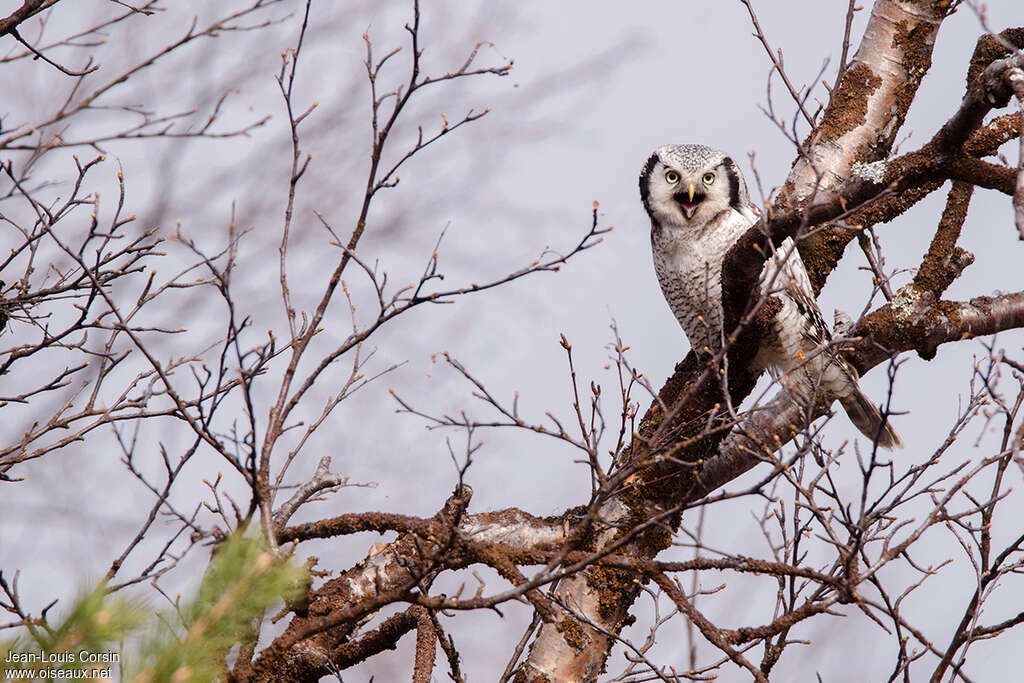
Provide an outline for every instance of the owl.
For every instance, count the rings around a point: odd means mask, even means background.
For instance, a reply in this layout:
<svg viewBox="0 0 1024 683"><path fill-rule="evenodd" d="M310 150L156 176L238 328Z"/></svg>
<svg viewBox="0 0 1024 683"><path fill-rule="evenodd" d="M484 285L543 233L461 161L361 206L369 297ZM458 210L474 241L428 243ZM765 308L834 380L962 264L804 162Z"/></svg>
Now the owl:
<svg viewBox="0 0 1024 683"><path fill-rule="evenodd" d="M704 145L665 145L651 154L639 177L640 196L651 221L651 238L654 266L664 296L695 352L709 357L721 351L727 331L723 329L721 277L724 257L732 245L759 219L759 210L751 203L743 178L735 162L726 154ZM814 296L806 269L792 239L787 238L769 256L758 280L759 294L774 296L782 303L767 334L761 339L750 370L758 375L765 369L806 400L829 404L838 399L857 430L880 446L891 449L903 443L876 406L859 388L857 371L838 354Z"/></svg>

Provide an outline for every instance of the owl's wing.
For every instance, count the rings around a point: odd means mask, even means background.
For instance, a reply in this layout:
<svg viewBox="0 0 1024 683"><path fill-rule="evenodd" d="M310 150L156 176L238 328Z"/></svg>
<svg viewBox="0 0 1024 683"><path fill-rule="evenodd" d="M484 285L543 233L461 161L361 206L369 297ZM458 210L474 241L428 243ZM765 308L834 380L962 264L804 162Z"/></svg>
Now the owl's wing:
<svg viewBox="0 0 1024 683"><path fill-rule="evenodd" d="M813 293L813 288L801 257L792 238L786 238L765 263L759 281L761 293L781 296L793 303L804 323L804 335L818 345L827 345L831 340L831 335Z"/></svg>
<svg viewBox="0 0 1024 683"><path fill-rule="evenodd" d="M761 274L760 287L762 295L778 296L782 301L782 309L777 312L774 322L775 342L767 347L767 361L776 378L781 373L790 373L797 391L807 396L815 395L829 402L838 399L852 422L861 433L884 448L901 447L901 439L875 404L859 389L857 371L834 349L830 348L832 337L819 309L806 269L792 239L786 239L766 262ZM794 372L794 368L802 368L803 372Z"/></svg>

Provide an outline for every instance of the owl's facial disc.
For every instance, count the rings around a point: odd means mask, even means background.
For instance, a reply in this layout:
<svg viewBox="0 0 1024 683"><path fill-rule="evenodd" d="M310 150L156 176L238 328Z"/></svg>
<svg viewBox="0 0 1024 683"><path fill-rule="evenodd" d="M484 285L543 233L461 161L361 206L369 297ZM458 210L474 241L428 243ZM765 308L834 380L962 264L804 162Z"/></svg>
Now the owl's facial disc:
<svg viewBox="0 0 1024 683"><path fill-rule="evenodd" d="M674 200L678 203L683 212L688 219L692 219L700 203L705 199L706 195L702 192L698 191L694 183L689 183L686 188L681 190L673 195Z"/></svg>

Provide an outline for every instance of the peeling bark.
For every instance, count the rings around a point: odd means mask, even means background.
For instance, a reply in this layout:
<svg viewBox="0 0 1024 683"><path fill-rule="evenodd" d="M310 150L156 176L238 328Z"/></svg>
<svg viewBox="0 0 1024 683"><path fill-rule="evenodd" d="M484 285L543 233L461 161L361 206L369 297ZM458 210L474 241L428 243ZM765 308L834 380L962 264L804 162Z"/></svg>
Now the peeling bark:
<svg viewBox="0 0 1024 683"><path fill-rule="evenodd" d="M783 195L787 200L804 201L820 190L838 187L850 176L850 167L856 162L871 162L886 158L922 80L931 65L931 56L939 26L949 10L950 2L876 0L859 47L818 126L804 143L807 153L799 157L789 175Z"/></svg>
<svg viewBox="0 0 1024 683"><path fill-rule="evenodd" d="M314 681L331 672L325 666L328 661L338 661L339 652L363 651L351 643L344 643L370 605L398 599L418 584L410 570L410 563L443 552L449 530L443 518L423 519L399 515L347 515L284 529L278 537L283 542L369 531L381 533L394 530L404 533L393 543L375 545L363 561L340 576L326 582L313 593L306 615L294 617L285 632L263 651L253 665L250 680L259 682L284 681ZM456 536L482 544L500 544L509 551L556 548L565 543L570 533L570 525L560 519L542 519L514 509L463 516L458 524ZM393 629L404 628L403 633L413 629L416 618L394 621ZM461 560L450 565L465 564Z"/></svg>

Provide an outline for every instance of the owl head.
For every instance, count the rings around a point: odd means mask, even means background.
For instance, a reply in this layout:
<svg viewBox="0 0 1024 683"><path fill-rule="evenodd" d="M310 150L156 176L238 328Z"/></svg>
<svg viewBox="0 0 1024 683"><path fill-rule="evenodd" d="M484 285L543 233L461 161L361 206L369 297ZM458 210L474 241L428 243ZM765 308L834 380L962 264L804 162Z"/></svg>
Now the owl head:
<svg viewBox="0 0 1024 683"><path fill-rule="evenodd" d="M746 186L737 166L729 156L723 152L701 145L667 145L659 148L651 155L644 166L639 179L641 199L655 227L680 228L700 228L719 212L731 208L742 212L750 207Z"/></svg>

